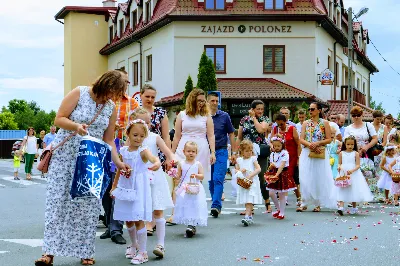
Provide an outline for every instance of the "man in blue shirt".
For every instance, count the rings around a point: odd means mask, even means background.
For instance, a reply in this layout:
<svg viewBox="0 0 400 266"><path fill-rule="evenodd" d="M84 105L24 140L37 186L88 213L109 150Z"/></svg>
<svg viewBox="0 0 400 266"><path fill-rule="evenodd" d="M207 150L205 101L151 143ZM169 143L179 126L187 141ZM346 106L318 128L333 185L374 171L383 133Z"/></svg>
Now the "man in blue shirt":
<svg viewBox="0 0 400 266"><path fill-rule="evenodd" d="M53 124L50 128L50 133L46 134L43 140L43 149L45 149L54 139L56 135L56 128Z"/></svg>
<svg viewBox="0 0 400 266"><path fill-rule="evenodd" d="M211 179L209 182L209 188L212 199L211 214L213 217L217 218L222 208L222 199L224 181L228 166L227 167L228 157L228 135L232 146L233 159L236 157L236 150L234 136L234 132L235 130L231 122L231 120L228 114L218 109L219 98L217 93L211 93L207 97L214 125L215 143L215 150L216 162L211 167Z"/></svg>

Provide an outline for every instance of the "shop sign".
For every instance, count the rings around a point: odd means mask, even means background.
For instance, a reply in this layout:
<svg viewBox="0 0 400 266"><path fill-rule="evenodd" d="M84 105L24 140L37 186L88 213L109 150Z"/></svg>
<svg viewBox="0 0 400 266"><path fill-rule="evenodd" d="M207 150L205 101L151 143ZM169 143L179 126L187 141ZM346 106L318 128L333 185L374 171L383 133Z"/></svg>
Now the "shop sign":
<svg viewBox="0 0 400 266"><path fill-rule="evenodd" d="M288 25L281 25L277 26L267 25L251 25L247 26L243 25L240 25L236 27L231 25L211 25L207 26L203 25L201 27L201 32L204 33L212 33L213 35L217 33L232 33L236 32L243 33L278 33L292 33L292 26Z"/></svg>
<svg viewBox="0 0 400 266"><path fill-rule="evenodd" d="M325 69L320 75L320 79L321 85L333 85L334 77L334 73L328 69Z"/></svg>
<svg viewBox="0 0 400 266"><path fill-rule="evenodd" d="M244 116L249 114L249 110L251 109L251 103L232 103L230 107L230 115L237 115Z"/></svg>

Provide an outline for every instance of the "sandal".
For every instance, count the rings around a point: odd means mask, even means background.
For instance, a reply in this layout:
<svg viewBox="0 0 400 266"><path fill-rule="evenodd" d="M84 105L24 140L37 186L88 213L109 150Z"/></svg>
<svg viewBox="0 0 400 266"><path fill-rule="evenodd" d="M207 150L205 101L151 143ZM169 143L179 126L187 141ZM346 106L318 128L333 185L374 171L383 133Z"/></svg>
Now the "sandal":
<svg viewBox="0 0 400 266"><path fill-rule="evenodd" d="M48 255L43 254L42 257L35 261L35 266L52 266L53 264L54 256Z"/></svg>
<svg viewBox="0 0 400 266"><path fill-rule="evenodd" d="M125 257L128 259L132 259L137 255L138 251L139 250L135 247L129 246L126 248Z"/></svg>
<svg viewBox="0 0 400 266"><path fill-rule="evenodd" d="M154 230L155 229L147 229L147 236L153 236Z"/></svg>
<svg viewBox="0 0 400 266"><path fill-rule="evenodd" d="M270 202L266 202L265 205L266 209L266 213L271 213L272 212L272 208L271 207Z"/></svg>
<svg viewBox="0 0 400 266"><path fill-rule="evenodd" d="M296 212L302 212L307 210L307 206L301 206L297 208L296 207Z"/></svg>
<svg viewBox="0 0 400 266"><path fill-rule="evenodd" d="M29 174L26 175L26 180L28 180L28 181L32 179L31 175Z"/></svg>
<svg viewBox="0 0 400 266"><path fill-rule="evenodd" d="M94 265L95 263L95 262L94 258L89 258L91 259L81 259L81 264L84 265Z"/></svg>
<svg viewBox="0 0 400 266"><path fill-rule="evenodd" d="M173 216L169 217L166 221L166 224L170 226L177 225L177 224L173 222Z"/></svg>
<svg viewBox="0 0 400 266"><path fill-rule="evenodd" d="M316 206L313 210L313 212L320 212L321 210L320 206Z"/></svg>
<svg viewBox="0 0 400 266"><path fill-rule="evenodd" d="M147 252L140 252L131 260L131 264L137 265L142 264L149 261L148 260Z"/></svg>
<svg viewBox="0 0 400 266"><path fill-rule="evenodd" d="M158 245L154 248L153 253L153 254L160 258L163 258L165 254L165 250L163 246L162 245Z"/></svg>

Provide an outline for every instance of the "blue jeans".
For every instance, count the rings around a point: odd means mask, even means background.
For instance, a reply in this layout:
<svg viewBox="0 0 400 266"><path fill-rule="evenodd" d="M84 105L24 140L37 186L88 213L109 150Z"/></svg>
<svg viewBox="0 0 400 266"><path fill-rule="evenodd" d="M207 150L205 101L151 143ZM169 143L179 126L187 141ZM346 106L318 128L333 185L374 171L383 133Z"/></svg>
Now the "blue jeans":
<svg viewBox="0 0 400 266"><path fill-rule="evenodd" d="M216 160L215 164L211 166L211 179L209 182L209 188L212 200L211 208L216 208L221 211L222 205L222 201L221 201L223 190L224 181L227 170L228 150L226 149L220 149L216 151Z"/></svg>

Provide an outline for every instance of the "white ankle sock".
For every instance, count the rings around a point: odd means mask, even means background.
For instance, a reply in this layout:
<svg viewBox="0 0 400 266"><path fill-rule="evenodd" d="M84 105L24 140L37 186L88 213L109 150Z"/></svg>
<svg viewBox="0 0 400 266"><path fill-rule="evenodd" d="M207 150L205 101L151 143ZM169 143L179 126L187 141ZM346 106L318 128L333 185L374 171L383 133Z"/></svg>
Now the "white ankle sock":
<svg viewBox="0 0 400 266"><path fill-rule="evenodd" d="M164 246L165 232L165 227L166 221L164 217L161 218L157 219L155 219L156 225L156 226L157 244L160 245Z"/></svg>
<svg viewBox="0 0 400 266"><path fill-rule="evenodd" d="M147 232L146 227L143 228L137 231L137 236L139 248L139 252L143 253L147 252L146 245L147 247Z"/></svg>
<svg viewBox="0 0 400 266"><path fill-rule="evenodd" d="M286 200L284 195L283 194L283 193L279 195L279 200L280 210L279 208L280 212L280 215L283 216L285 215Z"/></svg>
<svg viewBox="0 0 400 266"><path fill-rule="evenodd" d="M270 196L272 200L273 201L275 206L278 211L280 211L279 201L278 201L276 193L270 193Z"/></svg>
<svg viewBox="0 0 400 266"><path fill-rule="evenodd" d="M132 245L130 246L135 247L137 247L138 246L137 241L136 227L135 226L131 226L133 227L128 228L128 234L129 234Z"/></svg>

